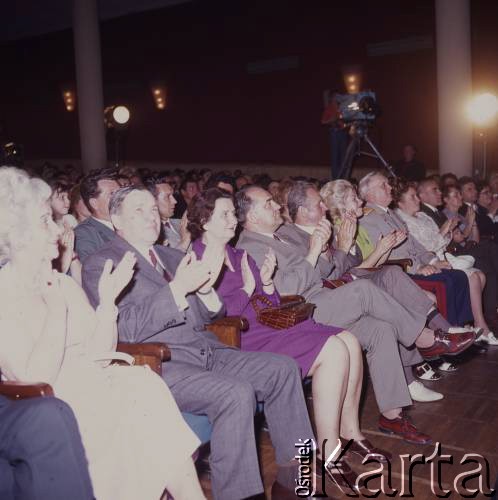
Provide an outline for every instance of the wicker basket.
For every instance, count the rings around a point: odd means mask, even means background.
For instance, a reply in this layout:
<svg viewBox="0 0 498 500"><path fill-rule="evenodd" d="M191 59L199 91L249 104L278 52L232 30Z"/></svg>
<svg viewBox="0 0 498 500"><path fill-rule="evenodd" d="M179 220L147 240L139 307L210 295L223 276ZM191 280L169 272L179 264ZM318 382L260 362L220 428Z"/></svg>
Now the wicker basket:
<svg viewBox="0 0 498 500"><path fill-rule="evenodd" d="M315 306L314 304L305 302L304 298L291 302L282 305L274 306L268 298L262 295L256 295L250 300L257 314L257 318L260 323L275 329L286 329L294 326L302 322L311 317ZM261 307L262 302L266 307Z"/></svg>

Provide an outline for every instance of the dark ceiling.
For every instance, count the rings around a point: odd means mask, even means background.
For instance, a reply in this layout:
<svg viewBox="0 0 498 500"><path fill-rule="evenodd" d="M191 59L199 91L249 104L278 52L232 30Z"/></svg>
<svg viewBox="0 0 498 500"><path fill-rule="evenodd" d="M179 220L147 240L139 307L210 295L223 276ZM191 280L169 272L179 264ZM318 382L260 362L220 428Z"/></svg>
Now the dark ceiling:
<svg viewBox="0 0 498 500"><path fill-rule="evenodd" d="M72 0L50 0L42 2L38 0L15 0L13 1L5 1L0 3L0 19L2 19L2 30L0 30L0 41L7 41L30 37L67 29L71 27L71 12ZM98 0L99 18L103 20L115 18L133 13L161 8L191 1L192 0Z"/></svg>

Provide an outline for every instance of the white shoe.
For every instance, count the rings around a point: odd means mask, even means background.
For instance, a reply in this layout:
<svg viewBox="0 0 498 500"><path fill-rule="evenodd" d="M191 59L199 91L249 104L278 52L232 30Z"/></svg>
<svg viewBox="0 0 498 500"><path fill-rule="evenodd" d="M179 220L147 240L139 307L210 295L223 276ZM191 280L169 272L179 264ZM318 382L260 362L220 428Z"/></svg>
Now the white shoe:
<svg viewBox="0 0 498 500"><path fill-rule="evenodd" d="M408 387L412 400L419 402L430 402L437 401L443 399L443 394L439 393L428 388L424 386L421 382L414 380Z"/></svg>
<svg viewBox="0 0 498 500"><path fill-rule="evenodd" d="M479 341L487 343L489 345L494 346L498 346L498 340L494 334L494 333L490 331L487 335L483 334L479 337Z"/></svg>

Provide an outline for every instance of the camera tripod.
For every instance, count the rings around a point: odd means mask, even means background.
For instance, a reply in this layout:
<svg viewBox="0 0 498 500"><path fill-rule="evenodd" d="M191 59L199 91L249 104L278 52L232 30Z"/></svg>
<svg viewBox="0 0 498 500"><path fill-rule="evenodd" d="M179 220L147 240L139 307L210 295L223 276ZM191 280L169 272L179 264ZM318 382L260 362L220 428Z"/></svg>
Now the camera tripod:
<svg viewBox="0 0 498 500"><path fill-rule="evenodd" d="M348 145L341 165L341 169L337 178L346 180L350 178L355 158L361 155L374 158L380 161L392 177L397 177L392 167L384 158L368 136L368 124L365 122L353 122L350 126L349 133L351 137L350 143ZM361 146L362 140L370 147L373 152L362 151Z"/></svg>

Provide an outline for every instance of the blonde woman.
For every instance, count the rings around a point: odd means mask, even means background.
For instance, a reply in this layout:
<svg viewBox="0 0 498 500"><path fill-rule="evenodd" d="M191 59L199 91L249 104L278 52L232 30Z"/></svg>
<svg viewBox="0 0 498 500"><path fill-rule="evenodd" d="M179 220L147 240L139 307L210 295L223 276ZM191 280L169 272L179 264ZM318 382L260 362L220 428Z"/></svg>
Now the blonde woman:
<svg viewBox="0 0 498 500"><path fill-rule="evenodd" d="M56 395L70 405L75 413L85 450L96 498L100 500L160 500L165 488L178 500L204 499L191 457L200 442L184 422L172 396L163 380L146 367L109 365L109 360L117 357L116 298L132 277L136 258L129 252L112 272L111 262L107 262L99 281L100 303L96 310L91 307L82 289L70 278L52 269L52 260L58 256L58 241L61 230L53 220L50 204L51 189L44 181L29 178L22 170L4 166L0 170L0 314L0 367L4 380L51 383Z"/></svg>

